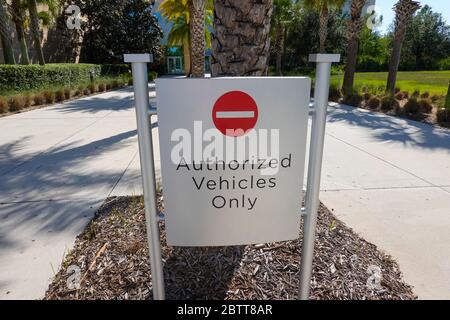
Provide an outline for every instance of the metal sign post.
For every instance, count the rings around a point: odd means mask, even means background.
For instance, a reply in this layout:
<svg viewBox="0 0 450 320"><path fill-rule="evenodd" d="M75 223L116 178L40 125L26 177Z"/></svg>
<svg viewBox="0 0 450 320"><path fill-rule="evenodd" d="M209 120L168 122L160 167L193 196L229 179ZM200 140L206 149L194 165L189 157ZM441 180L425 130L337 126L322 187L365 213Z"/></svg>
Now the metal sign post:
<svg viewBox="0 0 450 320"><path fill-rule="evenodd" d="M156 196L156 186L153 151L153 145L151 135L151 127L149 117L149 103L148 84L147 63L152 62L152 56L149 54L126 54L123 61L131 63L132 69L138 137L140 157L140 162L142 177L144 197L146 225L151 269L153 294L155 300L164 300L165 296L163 272L157 215Z"/></svg>
<svg viewBox="0 0 450 320"><path fill-rule="evenodd" d="M309 62L317 62L314 96L314 107L311 135L309 161L308 168L304 223L303 230L303 237L301 263L300 278L300 299L305 300L309 299L315 238L315 230L317 221L322 163L326 120L331 72L331 63L340 61L340 54L316 54L309 57Z"/></svg>

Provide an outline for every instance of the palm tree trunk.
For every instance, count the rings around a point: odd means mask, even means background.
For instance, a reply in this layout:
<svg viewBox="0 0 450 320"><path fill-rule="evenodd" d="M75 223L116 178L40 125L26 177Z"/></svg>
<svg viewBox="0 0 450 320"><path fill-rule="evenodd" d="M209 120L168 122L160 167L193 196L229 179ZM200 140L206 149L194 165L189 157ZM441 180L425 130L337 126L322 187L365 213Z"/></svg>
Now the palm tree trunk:
<svg viewBox="0 0 450 320"><path fill-rule="evenodd" d="M329 13L327 4L324 2L320 12L319 25L319 53L325 53L326 51L325 45L328 32L328 27Z"/></svg>
<svg viewBox="0 0 450 320"><path fill-rule="evenodd" d="M348 41L347 58L343 86L343 90L345 94L352 94L354 87L354 78L356 70L357 58L359 42L360 33L363 27L363 21L361 18L363 8L367 0L352 0L351 7L351 19L348 23L347 34Z"/></svg>
<svg viewBox="0 0 450 320"><path fill-rule="evenodd" d="M21 64L30 64L27 45L24 30L24 23L23 8L20 3L20 0L12 0L11 6L12 12L12 19L15 25L17 35L20 47L21 55Z"/></svg>
<svg viewBox="0 0 450 320"><path fill-rule="evenodd" d="M183 42L183 51L184 69L185 75L188 76L191 74L191 54L190 41L189 39L185 39Z"/></svg>
<svg viewBox="0 0 450 320"><path fill-rule="evenodd" d="M192 76L196 78L204 77L205 63L205 0L189 0L190 20L191 49L192 69Z"/></svg>
<svg viewBox="0 0 450 320"><path fill-rule="evenodd" d="M35 49L38 59L40 65L45 65L45 61L42 49L40 35L39 19L37 9L36 0L27 0L28 8L30 16L30 31L34 44Z"/></svg>
<svg viewBox="0 0 450 320"><path fill-rule="evenodd" d="M284 40L284 32L283 27L281 23L278 23L276 29L276 39L275 43L276 49L275 47L276 55L276 73L278 76L282 76L282 60L283 56Z"/></svg>
<svg viewBox="0 0 450 320"><path fill-rule="evenodd" d="M4 59L6 64L15 64L15 59L12 44L11 32L9 26L9 21L7 12L6 8L6 4L5 0L0 0L0 34L3 50Z"/></svg>
<svg viewBox="0 0 450 320"><path fill-rule="evenodd" d="M402 37L396 36L394 39L393 45L393 49L391 55L389 66L389 71L387 83L387 93L394 94L395 94L395 90L398 70L399 65L401 56L401 52L404 36Z"/></svg>
<svg viewBox="0 0 450 320"><path fill-rule="evenodd" d="M267 75L267 62L269 54L270 42L270 24L272 12L272 0L214 0L214 32L212 35L212 60L211 67L213 76L262 76Z"/></svg>
<svg viewBox="0 0 450 320"><path fill-rule="evenodd" d="M405 38L406 29L407 25L410 21L416 11L421 7L419 2L410 0L399 0L394 7L396 13L395 22L395 32L393 44L393 48L389 64L389 72L386 89L387 93L394 94L395 90L398 68L400 61L402 45Z"/></svg>
<svg viewBox="0 0 450 320"><path fill-rule="evenodd" d="M357 58L359 43L358 39L350 39L348 44L347 55L347 60L345 70L343 85L343 90L345 94L352 94L354 87L354 79L356 70Z"/></svg>

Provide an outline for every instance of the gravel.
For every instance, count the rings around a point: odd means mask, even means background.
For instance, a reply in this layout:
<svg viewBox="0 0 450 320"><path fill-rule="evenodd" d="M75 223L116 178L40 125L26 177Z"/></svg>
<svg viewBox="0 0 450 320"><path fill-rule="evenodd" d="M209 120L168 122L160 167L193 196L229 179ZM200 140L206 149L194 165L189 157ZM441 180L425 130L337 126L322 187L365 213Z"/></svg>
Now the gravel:
<svg viewBox="0 0 450 320"><path fill-rule="evenodd" d="M47 291L45 299L152 299L152 286L147 247L142 197L117 197L107 199L97 213L95 218L77 238L74 249L66 256L59 271ZM255 245L210 248L184 248L167 246L165 240L164 222L160 222L161 240L167 299L297 299L299 280L298 274L301 251L301 230L299 240ZM403 282L399 266L391 257L377 249L375 245L367 242L333 216L322 204L319 213L311 289L311 299L327 299L347 300L354 299L391 299L408 300L417 298L409 285ZM158 197L159 210L164 211L162 197Z"/></svg>

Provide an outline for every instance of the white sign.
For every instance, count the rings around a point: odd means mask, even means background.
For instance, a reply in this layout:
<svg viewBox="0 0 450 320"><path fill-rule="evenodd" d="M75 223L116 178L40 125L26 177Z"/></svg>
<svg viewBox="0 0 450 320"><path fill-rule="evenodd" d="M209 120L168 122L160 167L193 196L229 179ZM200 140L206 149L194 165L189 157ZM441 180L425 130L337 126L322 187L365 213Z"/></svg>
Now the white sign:
<svg viewBox="0 0 450 320"><path fill-rule="evenodd" d="M301 202L304 171L311 80L307 78L285 78L279 77L247 78L182 79L157 79L156 85L163 188L166 218L167 243L171 246L210 246L237 245L292 240L299 236Z"/></svg>

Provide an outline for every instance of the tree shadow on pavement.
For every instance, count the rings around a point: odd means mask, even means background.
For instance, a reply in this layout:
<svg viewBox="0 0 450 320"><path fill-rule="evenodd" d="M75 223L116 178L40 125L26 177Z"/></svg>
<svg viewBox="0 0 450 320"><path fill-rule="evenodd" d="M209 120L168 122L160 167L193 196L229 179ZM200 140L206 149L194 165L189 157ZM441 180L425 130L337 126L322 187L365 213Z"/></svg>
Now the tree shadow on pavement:
<svg viewBox="0 0 450 320"><path fill-rule="evenodd" d="M59 145L48 151L37 155L30 161L29 156L17 154L13 152L26 142L26 138L4 145L0 145L0 154L8 159L8 163L17 163L15 167L10 168L0 176L0 255L8 250L26 247L32 243L26 242L33 240L22 238L40 234L47 238L60 232L70 230L76 232L80 232L97 208L108 195L122 175L133 155L111 160L104 155L118 149L124 148L137 155L136 136L137 131L133 130L81 145L78 141ZM123 161L122 165L117 165L116 161Z"/></svg>
<svg viewBox="0 0 450 320"><path fill-rule="evenodd" d="M330 107L327 120L329 123L342 122L354 126L370 129L370 136L379 141L383 142L400 143L406 146L416 147L424 149L437 150L442 150L450 152L450 130L411 120L383 114L374 112L371 112L343 105L338 105L335 107Z"/></svg>

